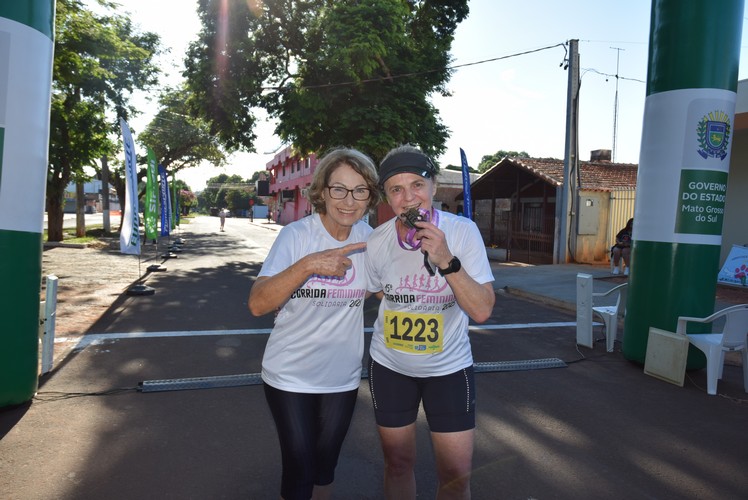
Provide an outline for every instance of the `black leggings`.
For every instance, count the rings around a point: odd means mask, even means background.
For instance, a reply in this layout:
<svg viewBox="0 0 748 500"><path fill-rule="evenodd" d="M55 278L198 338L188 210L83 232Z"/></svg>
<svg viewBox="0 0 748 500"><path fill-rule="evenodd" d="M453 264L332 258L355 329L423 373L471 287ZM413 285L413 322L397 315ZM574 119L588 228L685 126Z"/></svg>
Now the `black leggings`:
<svg viewBox="0 0 748 500"><path fill-rule="evenodd" d="M357 390L340 393L316 394L295 393L280 390L264 384L265 396L274 419L279 438L282 458L282 473L281 496L286 500L307 500L311 498L314 485L324 486L332 483L340 451L351 421L357 398Z"/></svg>

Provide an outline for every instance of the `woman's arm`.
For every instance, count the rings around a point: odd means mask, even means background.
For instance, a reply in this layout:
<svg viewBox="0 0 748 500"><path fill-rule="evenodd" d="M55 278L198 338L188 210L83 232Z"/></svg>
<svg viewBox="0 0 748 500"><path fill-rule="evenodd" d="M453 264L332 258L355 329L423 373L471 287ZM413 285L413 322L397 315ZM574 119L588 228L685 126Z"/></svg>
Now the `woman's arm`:
<svg viewBox="0 0 748 500"><path fill-rule="evenodd" d="M260 316L276 310L282 306L301 285L312 275L343 277L352 264L348 256L351 253L362 250L366 247L366 243L354 243L340 248L321 251L305 256L281 272L273 276L258 277L251 289L248 301L248 307L253 315Z"/></svg>
<svg viewBox="0 0 748 500"><path fill-rule="evenodd" d="M480 323L485 322L491 315L495 301L495 294L492 283L478 284L463 268L456 272L448 274L445 277L453 291L459 305L471 319ZM420 229L417 233L422 245L422 250L428 252L430 262L438 268L446 269L454 256L449 249L444 233L431 223L417 223Z"/></svg>
<svg viewBox="0 0 748 500"><path fill-rule="evenodd" d="M271 277L266 276L258 277L251 288L248 303L249 311L255 316L260 316L279 309L302 284L308 279L312 273L310 260L305 257L300 260L282 272Z"/></svg>
<svg viewBox="0 0 748 500"><path fill-rule="evenodd" d="M492 313L495 302L495 294L492 283L478 284L463 268L460 271L449 274L445 277L454 293L459 305L471 319L479 323L482 323L488 320Z"/></svg>

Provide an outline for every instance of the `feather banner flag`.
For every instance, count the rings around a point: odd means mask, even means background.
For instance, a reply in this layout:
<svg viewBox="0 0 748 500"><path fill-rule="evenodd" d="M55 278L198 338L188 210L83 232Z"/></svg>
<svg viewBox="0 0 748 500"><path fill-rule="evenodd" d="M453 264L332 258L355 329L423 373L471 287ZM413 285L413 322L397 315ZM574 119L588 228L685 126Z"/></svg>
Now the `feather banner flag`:
<svg viewBox="0 0 748 500"><path fill-rule="evenodd" d="M159 164L158 168L160 179L160 188L159 190L160 194L161 216L161 236L169 236L171 228L171 211L170 196L166 171L165 167Z"/></svg>
<svg viewBox="0 0 748 500"><path fill-rule="evenodd" d="M120 235L120 249L122 254L129 254L140 255L139 215L138 204L138 191L135 148L130 129L128 125L124 119L120 118L120 123L123 140L125 159L125 187L126 194L125 207L122 220L122 227Z"/></svg>
<svg viewBox="0 0 748 500"><path fill-rule="evenodd" d="M462 167L462 174L464 197L464 216L472 220L472 209L471 186L468 163L464 150L460 148L461 161Z"/></svg>
<svg viewBox="0 0 748 500"><path fill-rule="evenodd" d="M157 162L154 151L148 147L147 152L148 163L147 161L146 194L144 212L144 219L146 240L156 240L158 236L157 220L158 216L158 185Z"/></svg>

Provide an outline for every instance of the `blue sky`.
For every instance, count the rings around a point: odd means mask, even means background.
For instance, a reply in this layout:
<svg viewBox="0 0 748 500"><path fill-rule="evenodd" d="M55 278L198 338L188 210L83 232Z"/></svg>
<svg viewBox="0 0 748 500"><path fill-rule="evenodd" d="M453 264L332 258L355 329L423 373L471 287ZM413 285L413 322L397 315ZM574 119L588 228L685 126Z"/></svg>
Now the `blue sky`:
<svg viewBox="0 0 748 500"><path fill-rule="evenodd" d="M503 150L525 151L535 157L564 157L564 148L568 73L560 67L565 57L564 48L557 47L524 55L517 54L563 43L571 39L579 39L581 85L579 117L579 143L581 160L587 160L592 149L613 149L616 87L616 66L618 57L618 109L615 160L621 162L638 163L644 105L651 1L647 0L610 1L598 0L526 0L522 2L503 0L470 0L470 16L458 28L452 50L455 66L500 58L494 61L457 68L448 86L452 97L435 97L434 102L452 133L445 154L438 158L442 165L460 163L459 148L464 148L470 165L477 165L482 157ZM172 78L177 79L184 49L200 27L191 0L117 0L143 30L159 32L165 45L174 48L171 57L162 61ZM223 171L245 177L264 167L281 143L273 134L273 123L266 122L258 128L257 154L234 154L232 165ZM179 174L194 190L202 189L206 180L222 171L211 167L198 167ZM748 78L748 46L742 48L740 79ZM130 125L141 130L151 115L147 114ZM143 111L156 108L143 102Z"/></svg>

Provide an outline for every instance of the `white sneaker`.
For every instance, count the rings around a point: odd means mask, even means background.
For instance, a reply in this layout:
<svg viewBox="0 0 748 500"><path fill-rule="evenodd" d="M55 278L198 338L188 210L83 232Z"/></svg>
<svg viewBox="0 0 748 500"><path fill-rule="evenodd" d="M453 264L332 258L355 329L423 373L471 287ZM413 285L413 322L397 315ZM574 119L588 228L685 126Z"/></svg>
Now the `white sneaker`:
<svg viewBox="0 0 748 500"><path fill-rule="evenodd" d="M619 275L620 273L620 268L616 266L612 271L612 274L615 275Z"/></svg>
<svg viewBox="0 0 748 500"><path fill-rule="evenodd" d="M629 269L627 266L624 271L624 276L628 276L629 274Z"/></svg>

